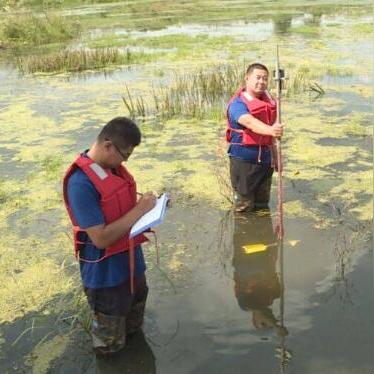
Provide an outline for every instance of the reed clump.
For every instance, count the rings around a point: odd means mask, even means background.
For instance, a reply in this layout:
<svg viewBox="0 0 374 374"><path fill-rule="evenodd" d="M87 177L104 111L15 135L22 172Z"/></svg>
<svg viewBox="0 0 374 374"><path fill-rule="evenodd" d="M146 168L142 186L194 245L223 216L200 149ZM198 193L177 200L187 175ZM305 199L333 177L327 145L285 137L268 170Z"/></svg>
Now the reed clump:
<svg viewBox="0 0 374 374"><path fill-rule="evenodd" d="M75 38L80 31L80 26L79 22L45 12L44 13L38 14L11 15L4 17L0 24L0 36L1 44L5 46L20 46L25 45L32 46L67 41Z"/></svg>
<svg viewBox="0 0 374 374"><path fill-rule="evenodd" d="M76 50L65 50L57 52L53 52L46 55L19 57L17 61L17 68L23 73L39 73L79 72L86 70L102 69L108 67L135 63L147 59L147 55L141 52L137 53L133 53L128 50L122 51L116 48L88 49L81 48Z"/></svg>
<svg viewBox="0 0 374 374"><path fill-rule="evenodd" d="M295 96L299 94L308 93L312 94L316 96L323 95L325 92L319 83L315 81L315 73L312 73L310 69L304 66L302 66L294 70L291 69L288 73L288 76L285 82L285 96L290 97Z"/></svg>
<svg viewBox="0 0 374 374"><path fill-rule="evenodd" d="M208 70L199 69L196 72L183 74L175 73L171 79L171 84L167 86L152 87L152 97L148 105L142 96L136 97L132 95L127 86L123 97L123 101L132 118L145 117L154 113L163 119L167 119L177 116L192 117L201 119L207 117L209 118L222 117L222 111L228 98L239 86L242 79L242 69L237 65L226 65L222 66L215 66Z"/></svg>
<svg viewBox="0 0 374 374"><path fill-rule="evenodd" d="M244 85L244 77L245 65L236 64L234 65L220 65L214 66L208 69L200 69L194 72L185 74L177 73L174 74L167 86L154 87L152 91L152 98L146 100L141 96L132 95L127 87L123 97L124 104L128 110L131 117L139 119L151 115L156 115L162 119L166 119L178 116L187 117L192 117L200 119L205 118L219 120L223 118L228 100L238 89ZM313 78L310 73L302 69L296 69L288 72L288 78L285 85L285 94L288 96L293 96L297 94L314 92L312 93L323 94L324 90ZM275 89L275 82L271 79L269 85L270 89Z"/></svg>
<svg viewBox="0 0 374 374"><path fill-rule="evenodd" d="M230 96L240 85L242 78L242 69L237 65L225 65L223 66L217 66L205 71L201 69L191 74L175 74L172 81L172 85L167 87L161 87L153 90L153 98L156 111L161 113L163 117L172 117L176 115L199 118L210 117L212 113L223 109L227 100Z"/></svg>

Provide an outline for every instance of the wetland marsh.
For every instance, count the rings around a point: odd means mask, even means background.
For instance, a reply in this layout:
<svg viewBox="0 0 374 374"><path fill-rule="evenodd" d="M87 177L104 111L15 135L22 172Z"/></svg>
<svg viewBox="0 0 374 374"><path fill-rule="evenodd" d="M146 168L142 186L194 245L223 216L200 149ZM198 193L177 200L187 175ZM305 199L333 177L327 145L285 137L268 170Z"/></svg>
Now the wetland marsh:
<svg viewBox="0 0 374 374"><path fill-rule="evenodd" d="M2 2L0 28L0 206L0 230L3 241L0 245L0 368L3 373L104 373L108 372L159 373L372 373L374 362L372 354L374 309L372 253L373 179L372 161L373 43L371 2L359 1L349 4L336 1L293 1L260 3L251 1L141 1L110 3L52 2L47 10L34 3L18 6ZM86 331L90 318L81 289L78 265L73 256L69 223L63 205L61 187L62 174L78 152L89 147L102 125L115 116L129 115L130 108L143 133L143 140L127 164L137 181L139 190L170 191L174 202L158 232L161 249L158 267L153 243L144 247L150 291L143 336L130 343L129 351L109 364L95 361ZM274 69L276 44L280 46L281 64L289 77L282 107L286 131L283 139L285 236L281 270L277 250L263 260L249 261L237 254L243 243L254 239L271 244L276 208L276 175L273 181L270 218L259 218L246 226L230 212L227 166L223 141L225 126L224 112L231 88L240 84L241 72L249 62L260 61ZM276 328L258 329L253 321L259 315L255 307L244 307L238 293L242 268L261 273L268 282L283 282L284 295L275 292L265 316L288 330L288 336ZM51 39L30 36L18 30L5 34L13 20L31 13L42 19L45 13L69 25L64 33L49 32ZM76 51L98 54L91 64L56 62L55 56ZM123 57L109 63L96 64L102 50L110 48ZM41 69L25 69L33 62ZM52 61L47 72L44 61ZM203 78L191 84L200 73ZM199 96L204 86L206 96ZM312 89L322 87L323 93Z"/></svg>

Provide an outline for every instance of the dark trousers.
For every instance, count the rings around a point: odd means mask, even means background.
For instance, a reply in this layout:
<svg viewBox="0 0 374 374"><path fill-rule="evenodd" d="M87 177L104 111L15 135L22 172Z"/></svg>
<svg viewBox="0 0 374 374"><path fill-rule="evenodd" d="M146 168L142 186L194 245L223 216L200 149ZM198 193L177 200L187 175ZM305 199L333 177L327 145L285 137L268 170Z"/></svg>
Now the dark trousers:
<svg viewBox="0 0 374 374"><path fill-rule="evenodd" d="M93 319L91 327L91 334L95 351L100 354L113 353L123 348L126 342L126 335L132 334L142 327L145 307L148 291L145 275L135 279L135 292L131 295L130 288L130 281L128 280L118 286L98 289L85 288L84 290L89 304L93 312Z"/></svg>
<svg viewBox="0 0 374 374"><path fill-rule="evenodd" d="M248 209L252 209L256 207L265 207L269 203L273 169L270 165L256 164L236 158L230 156L230 172L231 184L234 191L236 204L241 204L246 203Z"/></svg>

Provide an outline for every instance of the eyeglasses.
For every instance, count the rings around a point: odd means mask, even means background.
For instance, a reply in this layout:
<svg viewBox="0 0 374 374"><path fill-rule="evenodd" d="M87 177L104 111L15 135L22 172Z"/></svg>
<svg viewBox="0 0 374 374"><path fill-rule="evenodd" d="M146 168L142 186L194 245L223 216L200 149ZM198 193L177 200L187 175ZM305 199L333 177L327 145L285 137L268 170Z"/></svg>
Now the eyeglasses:
<svg viewBox="0 0 374 374"><path fill-rule="evenodd" d="M121 151L117 145L112 142L113 145L117 151L121 156L124 160L128 160L127 159L130 155L131 153L128 152L125 154Z"/></svg>
<svg viewBox="0 0 374 374"><path fill-rule="evenodd" d="M113 145L116 150L124 160L127 160L131 154L132 153L132 149L124 153L124 152L120 150L120 149L111 139L107 138L105 138L105 141L110 141L112 145Z"/></svg>

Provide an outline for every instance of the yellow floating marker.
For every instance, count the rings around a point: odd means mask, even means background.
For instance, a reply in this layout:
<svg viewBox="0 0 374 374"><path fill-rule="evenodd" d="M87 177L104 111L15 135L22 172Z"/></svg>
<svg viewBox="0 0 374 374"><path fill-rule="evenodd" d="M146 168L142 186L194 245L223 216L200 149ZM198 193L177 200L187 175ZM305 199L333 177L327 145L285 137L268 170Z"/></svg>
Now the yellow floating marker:
<svg viewBox="0 0 374 374"><path fill-rule="evenodd" d="M246 254L250 254L265 251L268 247L269 246L261 243L257 243L259 244L250 244L242 246L243 249Z"/></svg>
<svg viewBox="0 0 374 374"><path fill-rule="evenodd" d="M293 247L294 247L301 241L299 240L289 240L288 243Z"/></svg>

